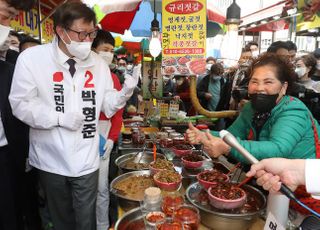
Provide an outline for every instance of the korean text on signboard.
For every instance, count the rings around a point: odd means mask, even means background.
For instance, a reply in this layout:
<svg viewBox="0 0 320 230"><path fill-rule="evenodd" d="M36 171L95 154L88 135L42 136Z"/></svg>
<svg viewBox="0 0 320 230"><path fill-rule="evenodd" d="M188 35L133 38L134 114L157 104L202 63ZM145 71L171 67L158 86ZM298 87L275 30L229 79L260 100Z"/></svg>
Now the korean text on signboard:
<svg viewBox="0 0 320 230"><path fill-rule="evenodd" d="M10 25L14 30L19 31L23 31L28 34L38 37L39 35L39 27L38 29L39 18L38 11L34 9L26 12L22 11L18 12L20 13L11 21ZM42 37L47 42L52 40L54 34L53 27L53 23L52 19L48 18L42 23ZM42 18L44 17L43 15Z"/></svg>
<svg viewBox="0 0 320 230"><path fill-rule="evenodd" d="M162 10L163 14L162 23L162 49L163 47L162 73L166 75L176 74L185 75L196 74L196 75L205 73L206 29L206 0L164 0L162 3Z"/></svg>
<svg viewBox="0 0 320 230"><path fill-rule="evenodd" d="M160 62L155 62L154 65L153 73L152 74L151 62L143 62L143 78L142 87L143 97L144 99L148 99L152 98L152 95L155 95L157 97L162 97L163 91L163 85L160 68Z"/></svg>

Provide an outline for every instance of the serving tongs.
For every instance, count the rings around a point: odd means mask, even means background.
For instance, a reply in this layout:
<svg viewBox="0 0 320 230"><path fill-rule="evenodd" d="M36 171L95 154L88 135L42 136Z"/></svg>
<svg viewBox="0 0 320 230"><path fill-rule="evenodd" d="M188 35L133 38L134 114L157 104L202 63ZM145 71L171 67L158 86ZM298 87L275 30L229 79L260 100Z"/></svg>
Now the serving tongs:
<svg viewBox="0 0 320 230"><path fill-rule="evenodd" d="M234 148L244 157L252 164L258 163L259 161L249 152L242 146L232 134L225 130L221 130L219 134L223 141L230 146ZM291 190L291 189L286 186L286 185L282 183L281 186L280 191L286 196L310 212L317 217L320 218L320 214L313 210L299 200Z"/></svg>
<svg viewBox="0 0 320 230"><path fill-rule="evenodd" d="M138 151L134 156L133 155L131 159L133 159L133 163L138 163L136 164L140 163L140 162L142 158L145 153L145 151L147 146L146 142L143 147L143 150L142 151Z"/></svg>

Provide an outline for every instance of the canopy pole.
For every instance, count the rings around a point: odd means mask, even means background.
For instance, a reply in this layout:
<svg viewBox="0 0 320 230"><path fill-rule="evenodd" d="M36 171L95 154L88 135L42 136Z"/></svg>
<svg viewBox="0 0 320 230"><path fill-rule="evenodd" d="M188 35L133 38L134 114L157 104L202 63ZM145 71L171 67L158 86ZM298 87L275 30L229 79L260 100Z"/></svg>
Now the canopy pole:
<svg viewBox="0 0 320 230"><path fill-rule="evenodd" d="M40 43L42 44L42 28L41 13L41 0L38 0L37 3L38 3L37 6L38 19L37 22L39 38Z"/></svg>
<svg viewBox="0 0 320 230"><path fill-rule="evenodd" d="M40 21L41 24L47 19L49 18L54 14L58 7L59 7L63 4L67 2L69 0L64 0L63 2L58 5L45 17ZM41 0L38 1L40 2Z"/></svg>

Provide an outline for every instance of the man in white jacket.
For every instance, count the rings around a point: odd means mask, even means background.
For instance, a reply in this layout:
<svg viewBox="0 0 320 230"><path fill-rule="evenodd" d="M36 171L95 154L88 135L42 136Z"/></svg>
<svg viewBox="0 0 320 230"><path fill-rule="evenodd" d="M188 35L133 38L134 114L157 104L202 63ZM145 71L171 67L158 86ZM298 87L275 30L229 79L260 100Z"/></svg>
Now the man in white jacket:
<svg viewBox="0 0 320 230"><path fill-rule="evenodd" d="M95 211L95 203L98 179L99 157L98 147L99 139L97 128L99 115L102 110L109 118L125 105L126 101L131 95L138 81L137 76L127 77L122 90L118 92L114 89L110 71L104 60L91 50L91 44L96 35L96 21L94 12L84 4L77 2L65 3L58 8L54 15L54 29L57 36L51 44L31 48L25 51L19 56L14 74L11 91L9 98L14 115L30 126L30 144L29 159L31 165L39 169L39 178L45 192L52 221L55 229L60 230L95 230L96 226Z"/></svg>

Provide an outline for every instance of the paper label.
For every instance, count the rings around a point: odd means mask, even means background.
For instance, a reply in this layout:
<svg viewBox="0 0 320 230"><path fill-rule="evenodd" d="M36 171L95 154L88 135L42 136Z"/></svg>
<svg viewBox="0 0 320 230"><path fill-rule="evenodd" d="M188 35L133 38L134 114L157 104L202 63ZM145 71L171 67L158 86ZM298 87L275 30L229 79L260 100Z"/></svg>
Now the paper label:
<svg viewBox="0 0 320 230"><path fill-rule="evenodd" d="M270 211L269 214L267 218L266 223L264 227L264 230L285 230L285 229L278 221Z"/></svg>

